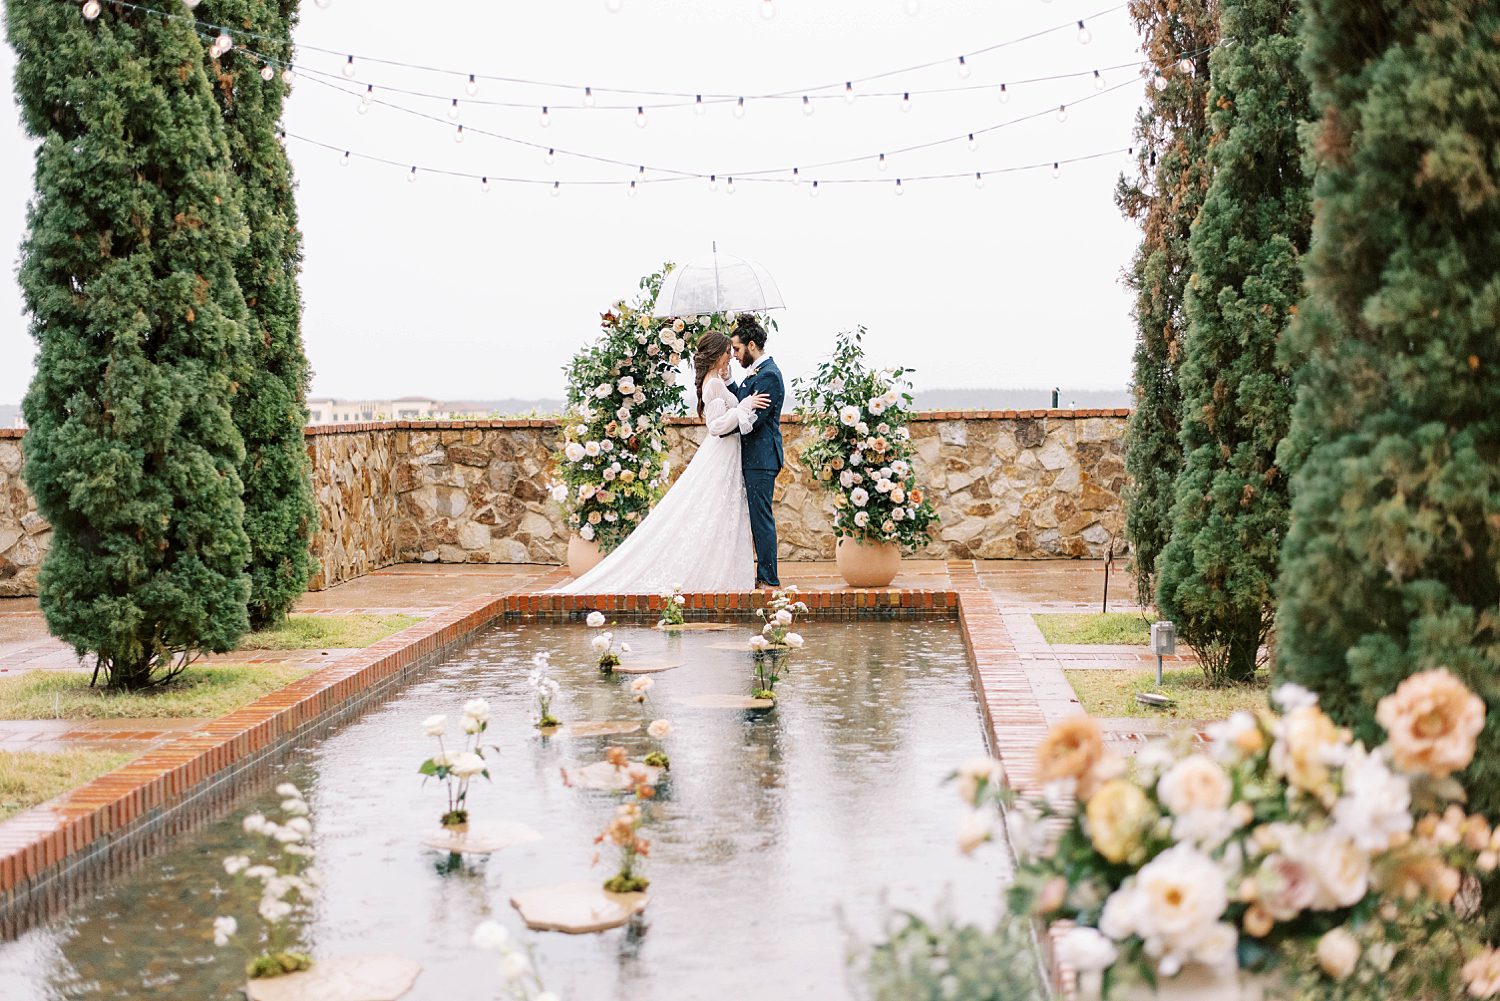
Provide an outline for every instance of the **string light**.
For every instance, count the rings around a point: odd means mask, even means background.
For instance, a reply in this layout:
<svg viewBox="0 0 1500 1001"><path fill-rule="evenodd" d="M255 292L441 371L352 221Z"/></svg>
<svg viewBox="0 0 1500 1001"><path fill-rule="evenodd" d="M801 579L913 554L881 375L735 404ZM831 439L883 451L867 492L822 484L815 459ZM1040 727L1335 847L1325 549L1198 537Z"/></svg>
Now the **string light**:
<svg viewBox="0 0 1500 1001"><path fill-rule="evenodd" d="M801 182L800 169L795 167L792 170L792 182L793 186L798 186Z"/></svg>
<svg viewBox="0 0 1500 1001"><path fill-rule="evenodd" d="M886 157L883 152L878 155L877 165L878 169L882 171L886 170L887 166Z"/></svg>
<svg viewBox="0 0 1500 1001"><path fill-rule="evenodd" d="M464 125L458 125L454 135L454 141L461 144L464 140Z"/></svg>
<svg viewBox="0 0 1500 1001"><path fill-rule="evenodd" d="M631 180L627 191L628 197L635 198L637 191L637 183L635 180Z"/></svg>
<svg viewBox="0 0 1500 1001"><path fill-rule="evenodd" d="M810 197L817 198L820 193L818 180L813 180L810 191Z"/></svg>
<svg viewBox="0 0 1500 1001"><path fill-rule="evenodd" d="M1101 91L1106 87L1106 82L1098 69L1093 72L1093 86L1096 91Z"/></svg>
<svg viewBox="0 0 1500 1001"><path fill-rule="evenodd" d="M595 106L595 99L593 94L592 87L585 86L583 102L586 106L591 108Z"/></svg>
<svg viewBox="0 0 1500 1001"><path fill-rule="evenodd" d="M999 101L1003 104L1009 102L1010 98L1006 83L1001 83L999 91Z"/></svg>
<svg viewBox="0 0 1500 1001"><path fill-rule="evenodd" d="M275 73L271 66L267 65L262 67L260 71L260 75L263 80L268 82L274 79Z"/></svg>
<svg viewBox="0 0 1500 1001"><path fill-rule="evenodd" d="M718 184L716 175L710 174L708 181L708 187L711 192L716 192L718 189Z"/></svg>
<svg viewBox="0 0 1500 1001"><path fill-rule="evenodd" d="M814 108L807 95L803 95L802 100L802 113L806 116L810 116L814 113Z"/></svg>
<svg viewBox="0 0 1500 1001"><path fill-rule="evenodd" d="M543 127L549 127L551 123L549 109L547 106L543 106L540 111L539 116L539 124Z"/></svg>
<svg viewBox="0 0 1500 1001"><path fill-rule="evenodd" d="M968 78L971 74L971 70L966 61L965 56L958 56L958 64L957 73L960 78Z"/></svg>
<svg viewBox="0 0 1500 1001"><path fill-rule="evenodd" d="M975 178L975 189L981 189L984 187L984 183L983 174L980 172L976 172L974 176Z"/></svg>
<svg viewBox="0 0 1500 1001"><path fill-rule="evenodd" d="M1154 72L1153 83L1154 89L1159 92L1165 89L1168 84L1168 81L1159 69Z"/></svg>
<svg viewBox="0 0 1500 1001"><path fill-rule="evenodd" d="M1060 105L1056 115L1058 122L1066 122L1068 115L1066 105Z"/></svg>
<svg viewBox="0 0 1500 1001"><path fill-rule="evenodd" d="M900 107L903 112L909 112L911 108L911 100L909 92L903 92Z"/></svg>
<svg viewBox="0 0 1500 1001"><path fill-rule="evenodd" d="M550 190L551 197L557 198L560 194L560 182L554 181Z"/></svg>
<svg viewBox="0 0 1500 1001"><path fill-rule="evenodd" d="M1082 19L1077 22L1077 39L1080 44L1086 45L1090 43L1092 39L1092 33L1085 25Z"/></svg>
<svg viewBox="0 0 1500 1001"><path fill-rule="evenodd" d="M407 176L408 183L414 183L417 178L417 166L412 166Z"/></svg>
<svg viewBox="0 0 1500 1001"><path fill-rule="evenodd" d="M733 110L733 113L736 118L743 118L745 113L745 104L744 99L741 95L737 100Z"/></svg>
<svg viewBox="0 0 1500 1001"><path fill-rule="evenodd" d="M706 109L701 95L697 95L694 102L694 113L699 116L701 116L705 113Z"/></svg>
<svg viewBox="0 0 1500 1001"><path fill-rule="evenodd" d="M347 56L346 61L341 71L345 78L353 79L356 72L354 61L354 56L351 54Z"/></svg>
<svg viewBox="0 0 1500 1001"><path fill-rule="evenodd" d="M551 148L548 148L544 158L546 165L552 165L555 161L555 149Z"/></svg>
<svg viewBox="0 0 1500 1001"><path fill-rule="evenodd" d="M1179 63L1179 68L1182 73L1190 75L1195 74L1196 70L1196 65L1192 59L1184 57Z"/></svg>
<svg viewBox="0 0 1500 1001"><path fill-rule="evenodd" d="M350 152L346 150L340 159L340 166L347 167L350 163Z"/></svg>
<svg viewBox="0 0 1500 1001"><path fill-rule="evenodd" d="M453 99L447 112L447 115L450 120L457 120L460 116L460 108L457 98Z"/></svg>
<svg viewBox="0 0 1500 1001"><path fill-rule="evenodd" d="M726 194L731 195L735 194L737 190L735 186L733 177L728 177L726 180Z"/></svg>
<svg viewBox="0 0 1500 1001"><path fill-rule="evenodd" d="M468 95L472 97L477 95L479 89L477 80L475 74L469 73L465 86L465 90Z"/></svg>
<svg viewBox="0 0 1500 1001"><path fill-rule="evenodd" d="M857 98L851 81L845 81L844 98L846 103L853 104Z"/></svg>
<svg viewBox="0 0 1500 1001"><path fill-rule="evenodd" d="M895 184L895 194L898 196L903 195L905 190L901 179L897 178Z"/></svg>
<svg viewBox="0 0 1500 1001"><path fill-rule="evenodd" d="M976 137L973 133L968 133L968 147L971 152L977 150L978 144Z"/></svg>
<svg viewBox="0 0 1500 1001"><path fill-rule="evenodd" d="M1060 163L1055 161L1052 165L1052 170L1051 175L1054 179L1060 177Z"/></svg>
<svg viewBox="0 0 1500 1001"><path fill-rule="evenodd" d="M481 188L482 192L490 192L491 187L488 176L481 177Z"/></svg>
<svg viewBox="0 0 1500 1001"><path fill-rule="evenodd" d="M635 121L636 126L639 128L645 128L647 124L647 119L643 106L637 106L637 111Z"/></svg>
<svg viewBox="0 0 1500 1001"><path fill-rule="evenodd" d="M281 78L284 84L291 86L295 76L294 72L290 66L284 68L281 74Z"/></svg>

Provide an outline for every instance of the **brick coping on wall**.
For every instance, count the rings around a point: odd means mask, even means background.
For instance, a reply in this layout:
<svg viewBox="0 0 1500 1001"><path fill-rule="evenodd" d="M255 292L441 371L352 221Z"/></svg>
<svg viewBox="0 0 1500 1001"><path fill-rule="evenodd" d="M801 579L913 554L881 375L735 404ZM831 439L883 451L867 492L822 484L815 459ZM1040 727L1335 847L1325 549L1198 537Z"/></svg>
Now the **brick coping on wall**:
<svg viewBox="0 0 1500 1001"><path fill-rule="evenodd" d="M663 604L661 596L567 596L521 593L471 598L215 720L49 802L0 823L0 940L8 939L65 908L82 891L147 856L167 838L193 830L233 798L244 777L266 767L292 745L351 717L379 696L495 621L579 620L594 609L650 620ZM993 598L971 561L949 562L950 589L809 591L799 594L814 611L840 618L945 618L959 621L991 752L1001 758L1012 785L1030 787L1032 751L1044 728L1040 709L1028 685ZM765 593L687 595L689 618L743 618L765 603Z"/></svg>
<svg viewBox="0 0 1500 1001"><path fill-rule="evenodd" d="M505 418L444 421L380 421L342 424L310 425L305 428L305 436L312 436L394 430L518 429L559 428L562 422L556 418ZM1072 409L993 410L935 410L913 412L912 421L1048 419L1056 420L1129 417L1130 408ZM25 428L0 428L0 439L18 439L24 436ZM666 422L671 426L693 426L701 423L692 417L669 417ZM800 417L794 414L784 414L781 423L786 424L800 423Z"/></svg>

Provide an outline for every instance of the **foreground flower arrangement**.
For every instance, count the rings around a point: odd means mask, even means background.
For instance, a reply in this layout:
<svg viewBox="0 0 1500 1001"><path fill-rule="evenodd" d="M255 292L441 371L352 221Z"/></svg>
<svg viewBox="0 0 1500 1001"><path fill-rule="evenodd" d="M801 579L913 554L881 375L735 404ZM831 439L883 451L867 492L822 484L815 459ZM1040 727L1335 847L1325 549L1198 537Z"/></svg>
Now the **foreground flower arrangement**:
<svg viewBox="0 0 1500 1001"><path fill-rule="evenodd" d="M585 541L595 542L605 554L619 544L652 507L668 483L670 469L666 459L664 416L682 410L682 396L678 384L678 366L690 355L699 336L708 329L728 329L728 317L707 315L664 320L651 316L662 281L671 268L670 264L639 282L641 293L633 304L618 302L601 316L601 337L578 353L567 367L567 409L563 421L562 445L553 457L557 486L553 495L561 502L568 525Z"/></svg>
<svg viewBox="0 0 1500 1001"><path fill-rule="evenodd" d="M485 921L476 927L471 939L472 943L481 950L498 954L499 969L507 996L516 1001L558 1001L558 996L546 989L528 946L517 944L503 925L493 921Z"/></svg>
<svg viewBox="0 0 1500 1001"><path fill-rule="evenodd" d="M928 544L930 528L938 522L936 512L915 479L911 460L915 451L910 441L911 397L905 368L871 370L864 365L863 329L838 334L832 358L805 379L793 380L797 395L802 402L796 410L808 427L809 444L802 450L801 461L834 500L834 529L837 536L867 543L893 543L908 552Z"/></svg>
<svg viewBox="0 0 1500 1001"><path fill-rule="evenodd" d="M314 851L308 842L312 831L310 812L302 792L292 783L281 783L275 790L283 798L280 809L284 819L278 823L257 812L243 819L243 832L264 838L265 861L256 862L246 855L228 856L222 861L225 872L235 878L242 891L249 882L259 885L258 913L263 925L260 933L253 941L241 941L239 921L231 915L215 917L213 924L214 945L224 947L236 940L247 953L246 976L257 980L311 969L312 957L297 947L297 930L290 919L310 909L318 874L312 863Z"/></svg>
<svg viewBox="0 0 1500 1001"><path fill-rule="evenodd" d="M607 749L606 759L618 771L623 771L629 781L630 801L619 805L609 824L595 839L596 846L607 842L619 850L619 870L602 884L606 891L619 893L642 892L649 887L650 881L638 872L640 861L649 856L650 843L638 833L646 820L645 806L656 793L644 771L630 766L625 748L616 746ZM593 860L597 863L599 856L596 852Z"/></svg>
<svg viewBox="0 0 1500 1001"><path fill-rule="evenodd" d="M429 717L423 722L424 732L438 741L438 752L422 762L418 772L425 777L433 777L445 783L447 795L447 810L440 820L444 828L462 831L467 829L468 820L467 797L471 780L478 776L490 778L484 754L486 747L482 743L482 737L489 724L490 709L487 701L475 698L464 705L461 730L464 735L459 750L449 752L443 740L448 718L442 714ZM497 747L489 745L489 749L499 752Z"/></svg>
<svg viewBox="0 0 1500 1001"><path fill-rule="evenodd" d="M796 597L798 587L790 584L786 589L773 591L770 598L763 607L756 609L756 616L763 620L762 631L748 641L754 662L754 699L776 699L775 687L787 657L792 650L799 649L804 645L804 638L793 630L797 615L808 613L807 604Z"/></svg>
<svg viewBox="0 0 1500 1001"><path fill-rule="evenodd" d="M551 712L552 703L560 690L560 685L550 674L550 655L545 652L539 652L532 659L533 668L528 677L528 685L533 691L538 701L539 714L535 726L542 729L560 726L560 722Z"/></svg>
<svg viewBox="0 0 1500 1001"><path fill-rule="evenodd" d="M663 607L662 616L657 624L658 628L683 625L685 621L684 609L686 602L682 589L682 585L676 584L670 590L662 594Z"/></svg>
<svg viewBox="0 0 1500 1001"><path fill-rule="evenodd" d="M1212 728L1209 750L1152 744L1128 764L1105 748L1097 724L1083 716L1055 725L1036 753L1039 793L1016 799L1005 790L995 763L968 765L957 774L961 794L974 808L959 838L967 851L988 838L1005 808L1011 841L1022 863L1008 897L1012 911L1074 926L1058 942L1059 959L1077 971L1085 998L1167 981L1192 967L1213 969L1220 977L1259 976L1275 996L1352 999L1500 997L1500 954L1475 942L1471 919L1480 907L1476 874L1495 870L1500 836L1485 817L1465 813L1463 788L1452 776L1469 765L1484 718L1484 704L1447 671L1436 670L1410 677L1379 703L1378 718L1389 734L1386 744L1369 750L1326 717L1313 694L1293 685L1276 690L1281 715L1239 713Z"/></svg>
<svg viewBox="0 0 1500 1001"><path fill-rule="evenodd" d="M597 666L601 673L610 674L621 664L621 656L630 652L629 644L621 643L618 648L615 646L613 633L605 632L595 636L590 643L598 656Z"/></svg>

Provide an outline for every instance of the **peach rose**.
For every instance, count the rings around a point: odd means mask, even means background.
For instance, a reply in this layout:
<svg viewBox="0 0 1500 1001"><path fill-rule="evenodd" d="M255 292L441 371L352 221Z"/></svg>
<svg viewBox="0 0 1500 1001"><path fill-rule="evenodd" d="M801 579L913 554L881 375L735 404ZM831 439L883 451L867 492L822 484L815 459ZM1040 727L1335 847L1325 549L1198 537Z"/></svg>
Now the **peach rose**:
<svg viewBox="0 0 1500 1001"><path fill-rule="evenodd" d="M1042 783L1068 779L1078 780L1080 787L1080 796L1085 795L1083 787L1105 755L1102 731L1094 720L1087 716L1070 716L1059 722L1052 727L1037 748L1036 761L1037 776Z"/></svg>
<svg viewBox="0 0 1500 1001"><path fill-rule="evenodd" d="M1335 980L1344 980L1353 973L1361 954L1362 950L1357 939L1343 927L1337 927L1328 931L1320 938L1316 948L1316 957L1322 970Z"/></svg>
<svg viewBox="0 0 1500 1001"><path fill-rule="evenodd" d="M1317 705L1305 705L1286 715L1281 722L1279 738L1271 750L1271 765L1286 776L1291 784L1313 794L1320 794L1329 788L1329 767L1325 759L1325 753L1341 741L1341 733Z"/></svg>
<svg viewBox="0 0 1500 1001"><path fill-rule="evenodd" d="M1476 739L1484 726L1485 704L1460 681L1446 670L1438 669L1417 674L1405 679L1392 694L1380 699L1375 718L1387 731L1395 765L1403 770L1443 777L1466 768L1474 756Z"/></svg>

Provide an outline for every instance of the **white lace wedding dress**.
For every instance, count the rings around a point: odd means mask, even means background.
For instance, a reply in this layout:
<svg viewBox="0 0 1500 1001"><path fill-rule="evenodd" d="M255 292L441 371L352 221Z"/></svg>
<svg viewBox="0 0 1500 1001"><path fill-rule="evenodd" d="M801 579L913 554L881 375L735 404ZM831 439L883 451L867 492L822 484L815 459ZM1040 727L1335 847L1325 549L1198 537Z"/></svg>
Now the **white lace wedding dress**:
<svg viewBox="0 0 1500 1001"><path fill-rule="evenodd" d="M687 593L751 591L754 585L755 561L744 481L740 461L741 437L755 422L755 412L742 405L719 377L708 377L703 386L707 435L680 477L627 538L597 566L556 593L581 594L660 594L679 584Z"/></svg>

